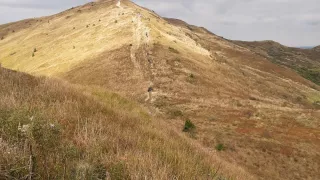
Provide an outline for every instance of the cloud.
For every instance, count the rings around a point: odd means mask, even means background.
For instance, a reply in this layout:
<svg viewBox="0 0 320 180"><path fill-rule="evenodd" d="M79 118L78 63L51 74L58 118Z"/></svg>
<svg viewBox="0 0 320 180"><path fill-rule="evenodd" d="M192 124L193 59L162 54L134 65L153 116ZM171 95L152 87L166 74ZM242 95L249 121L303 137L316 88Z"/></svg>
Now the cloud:
<svg viewBox="0 0 320 180"><path fill-rule="evenodd" d="M230 39L247 40L251 41L258 40L274 40L286 45L292 46L313 45L320 44L320 29L319 24L320 20L319 16L320 12L319 0L175 0L173 4L171 0L154 1L146 0L133 0L137 3L152 9L159 13L160 15L168 17L176 17L192 24L205 27L215 33Z"/></svg>
<svg viewBox="0 0 320 180"><path fill-rule="evenodd" d="M260 40L271 39L290 46L298 46L315 45L320 44L320 11L319 0L173 0L132 0L140 5L156 11L159 14L166 17L178 18L192 24L205 27L216 34L232 39L247 40ZM56 0L52 1L46 0L0 0L0 23L5 23L22 19L56 13L74 6L81 5L91 0Z"/></svg>

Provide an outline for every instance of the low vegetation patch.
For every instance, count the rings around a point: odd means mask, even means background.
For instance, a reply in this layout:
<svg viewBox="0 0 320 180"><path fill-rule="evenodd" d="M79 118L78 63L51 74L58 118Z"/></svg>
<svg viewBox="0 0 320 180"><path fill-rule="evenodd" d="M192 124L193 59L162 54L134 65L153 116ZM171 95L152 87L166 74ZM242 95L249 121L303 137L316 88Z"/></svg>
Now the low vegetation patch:
<svg viewBox="0 0 320 180"><path fill-rule="evenodd" d="M196 126L190 121L192 120L187 119L185 122L184 129L183 127L183 132L190 132L196 129Z"/></svg>
<svg viewBox="0 0 320 180"><path fill-rule="evenodd" d="M296 68L297 72L302 76L307 79L313 82L318 85L320 85L320 70L318 69L308 69L303 67L301 68Z"/></svg>
<svg viewBox="0 0 320 180"><path fill-rule="evenodd" d="M220 144L217 144L215 148L216 148L217 151L221 151L225 150L225 146L223 144L219 143Z"/></svg>

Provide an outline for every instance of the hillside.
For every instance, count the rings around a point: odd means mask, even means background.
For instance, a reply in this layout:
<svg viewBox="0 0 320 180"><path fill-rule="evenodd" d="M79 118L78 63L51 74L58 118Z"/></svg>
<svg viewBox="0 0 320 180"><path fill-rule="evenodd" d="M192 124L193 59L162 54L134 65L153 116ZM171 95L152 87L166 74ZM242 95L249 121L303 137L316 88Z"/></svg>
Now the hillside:
<svg viewBox="0 0 320 180"><path fill-rule="evenodd" d="M115 94L103 90L73 86L63 81L41 77L36 78L29 75L1 68L0 73L0 162L0 179L25 178L29 172L29 155L34 154L34 179L101 179L107 176L112 179L139 179L143 178L166 179L178 178L182 179L232 177L238 179L251 178L240 169L223 162L218 158L198 149L196 144L187 141L180 133L169 127L163 121L151 117L140 107L136 104ZM222 163L222 168L218 169L218 162ZM228 175L222 177L221 173ZM32 145L32 151L28 148Z"/></svg>
<svg viewBox="0 0 320 180"><path fill-rule="evenodd" d="M254 52L264 57L277 64L285 66L290 68L294 70L298 73L303 77L319 85L320 85L320 51L318 51L319 47L316 47L312 49L303 49L287 47L280 44L272 41L250 42L246 42L236 41L235 43L241 46L248 48Z"/></svg>
<svg viewBox="0 0 320 180"><path fill-rule="evenodd" d="M178 169L172 170L161 169L155 177L161 179L175 176L179 179L191 179L199 174L192 172L203 169L207 173L208 167L195 165L197 157L213 156L226 164L221 170L224 177L239 175L236 179L247 179L252 176L256 179L319 179L318 169L320 144L319 140L320 114L319 110L320 94L318 85L304 78L294 70L286 67L287 61L280 65L282 54L273 57L264 50L270 46L255 49L250 43L230 41L216 35L203 28L190 25L178 19L164 19L151 11L126 0L121 2L121 7L116 6L116 1L100 1L73 8L56 15L0 25L0 33L3 38L0 42L0 62L6 68L24 72L36 76L48 76L61 79L77 87L85 88L85 95L97 88L103 91L114 92L140 106L151 116L152 122L160 123L157 132L161 134L170 129L183 139L166 137L161 142L172 142L173 149L181 158L187 160L186 164L168 158L170 169L172 160ZM319 65L317 52L306 51L301 52L304 58L296 60L299 67L310 69ZM137 137L136 143L127 145L133 149L140 148L147 140L137 138L143 136L140 131L133 131L134 136L124 136L123 140ZM140 163L141 168L147 167L156 168L155 166L166 167L168 162L162 159L153 164L149 161ZM185 146L180 141L190 144L196 144L194 153L184 154L178 151ZM140 169L134 179L149 172L153 175L155 169L144 171ZM278 49L292 52L278 44L272 43L278 54ZM208 163L213 165L216 170L219 165L209 158ZM123 125L132 121L130 117L123 120ZM109 142L109 137L102 133L101 138ZM107 106L115 111L122 107L116 106ZM144 152L139 151L138 157L145 156ZM134 158L136 154L129 153L129 157ZM99 101L105 96L94 97ZM123 163L132 162L124 158ZM189 127L195 127L189 131L185 132ZM165 150L157 149L160 154ZM133 169L129 173L135 175ZM120 132L121 126L116 126ZM135 163L134 168L140 167ZM101 127L108 126L104 123Z"/></svg>

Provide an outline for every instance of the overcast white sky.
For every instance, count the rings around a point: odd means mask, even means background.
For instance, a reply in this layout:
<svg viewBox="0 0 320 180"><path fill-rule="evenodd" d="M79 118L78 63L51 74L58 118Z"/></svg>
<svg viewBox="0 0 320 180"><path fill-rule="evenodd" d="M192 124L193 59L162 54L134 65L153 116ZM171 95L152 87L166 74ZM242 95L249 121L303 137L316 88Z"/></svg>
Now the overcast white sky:
<svg viewBox="0 0 320 180"><path fill-rule="evenodd" d="M159 14L166 17L178 18L192 24L205 27L214 33L229 39L244 40L252 41L255 40L274 40L289 46L307 46L320 45L320 0L132 0L140 5L156 11ZM54 14L71 7L83 4L91 1L87 0L0 0L0 24L28 18Z"/></svg>

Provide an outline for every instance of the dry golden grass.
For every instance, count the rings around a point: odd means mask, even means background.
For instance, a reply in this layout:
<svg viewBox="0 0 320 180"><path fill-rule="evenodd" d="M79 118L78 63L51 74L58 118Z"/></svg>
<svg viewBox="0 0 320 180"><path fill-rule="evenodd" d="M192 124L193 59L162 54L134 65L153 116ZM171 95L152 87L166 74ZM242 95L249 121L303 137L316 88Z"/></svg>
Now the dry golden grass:
<svg viewBox="0 0 320 180"><path fill-rule="evenodd" d="M215 157L198 147L196 143L190 142L188 138L171 128L162 120L150 117L139 105L117 95L98 88L74 87L65 82L46 78L35 78L28 75L1 68L0 73L0 124L1 133L0 162L1 169L0 178L22 178L28 175L29 152L27 144L32 144L36 162L35 179L94 179L105 176L112 179L214 179L220 177L230 177L234 179L247 179L251 177L242 170L223 162L219 165L219 158ZM33 124L31 139L25 137L18 129L19 123L22 125Z"/></svg>

